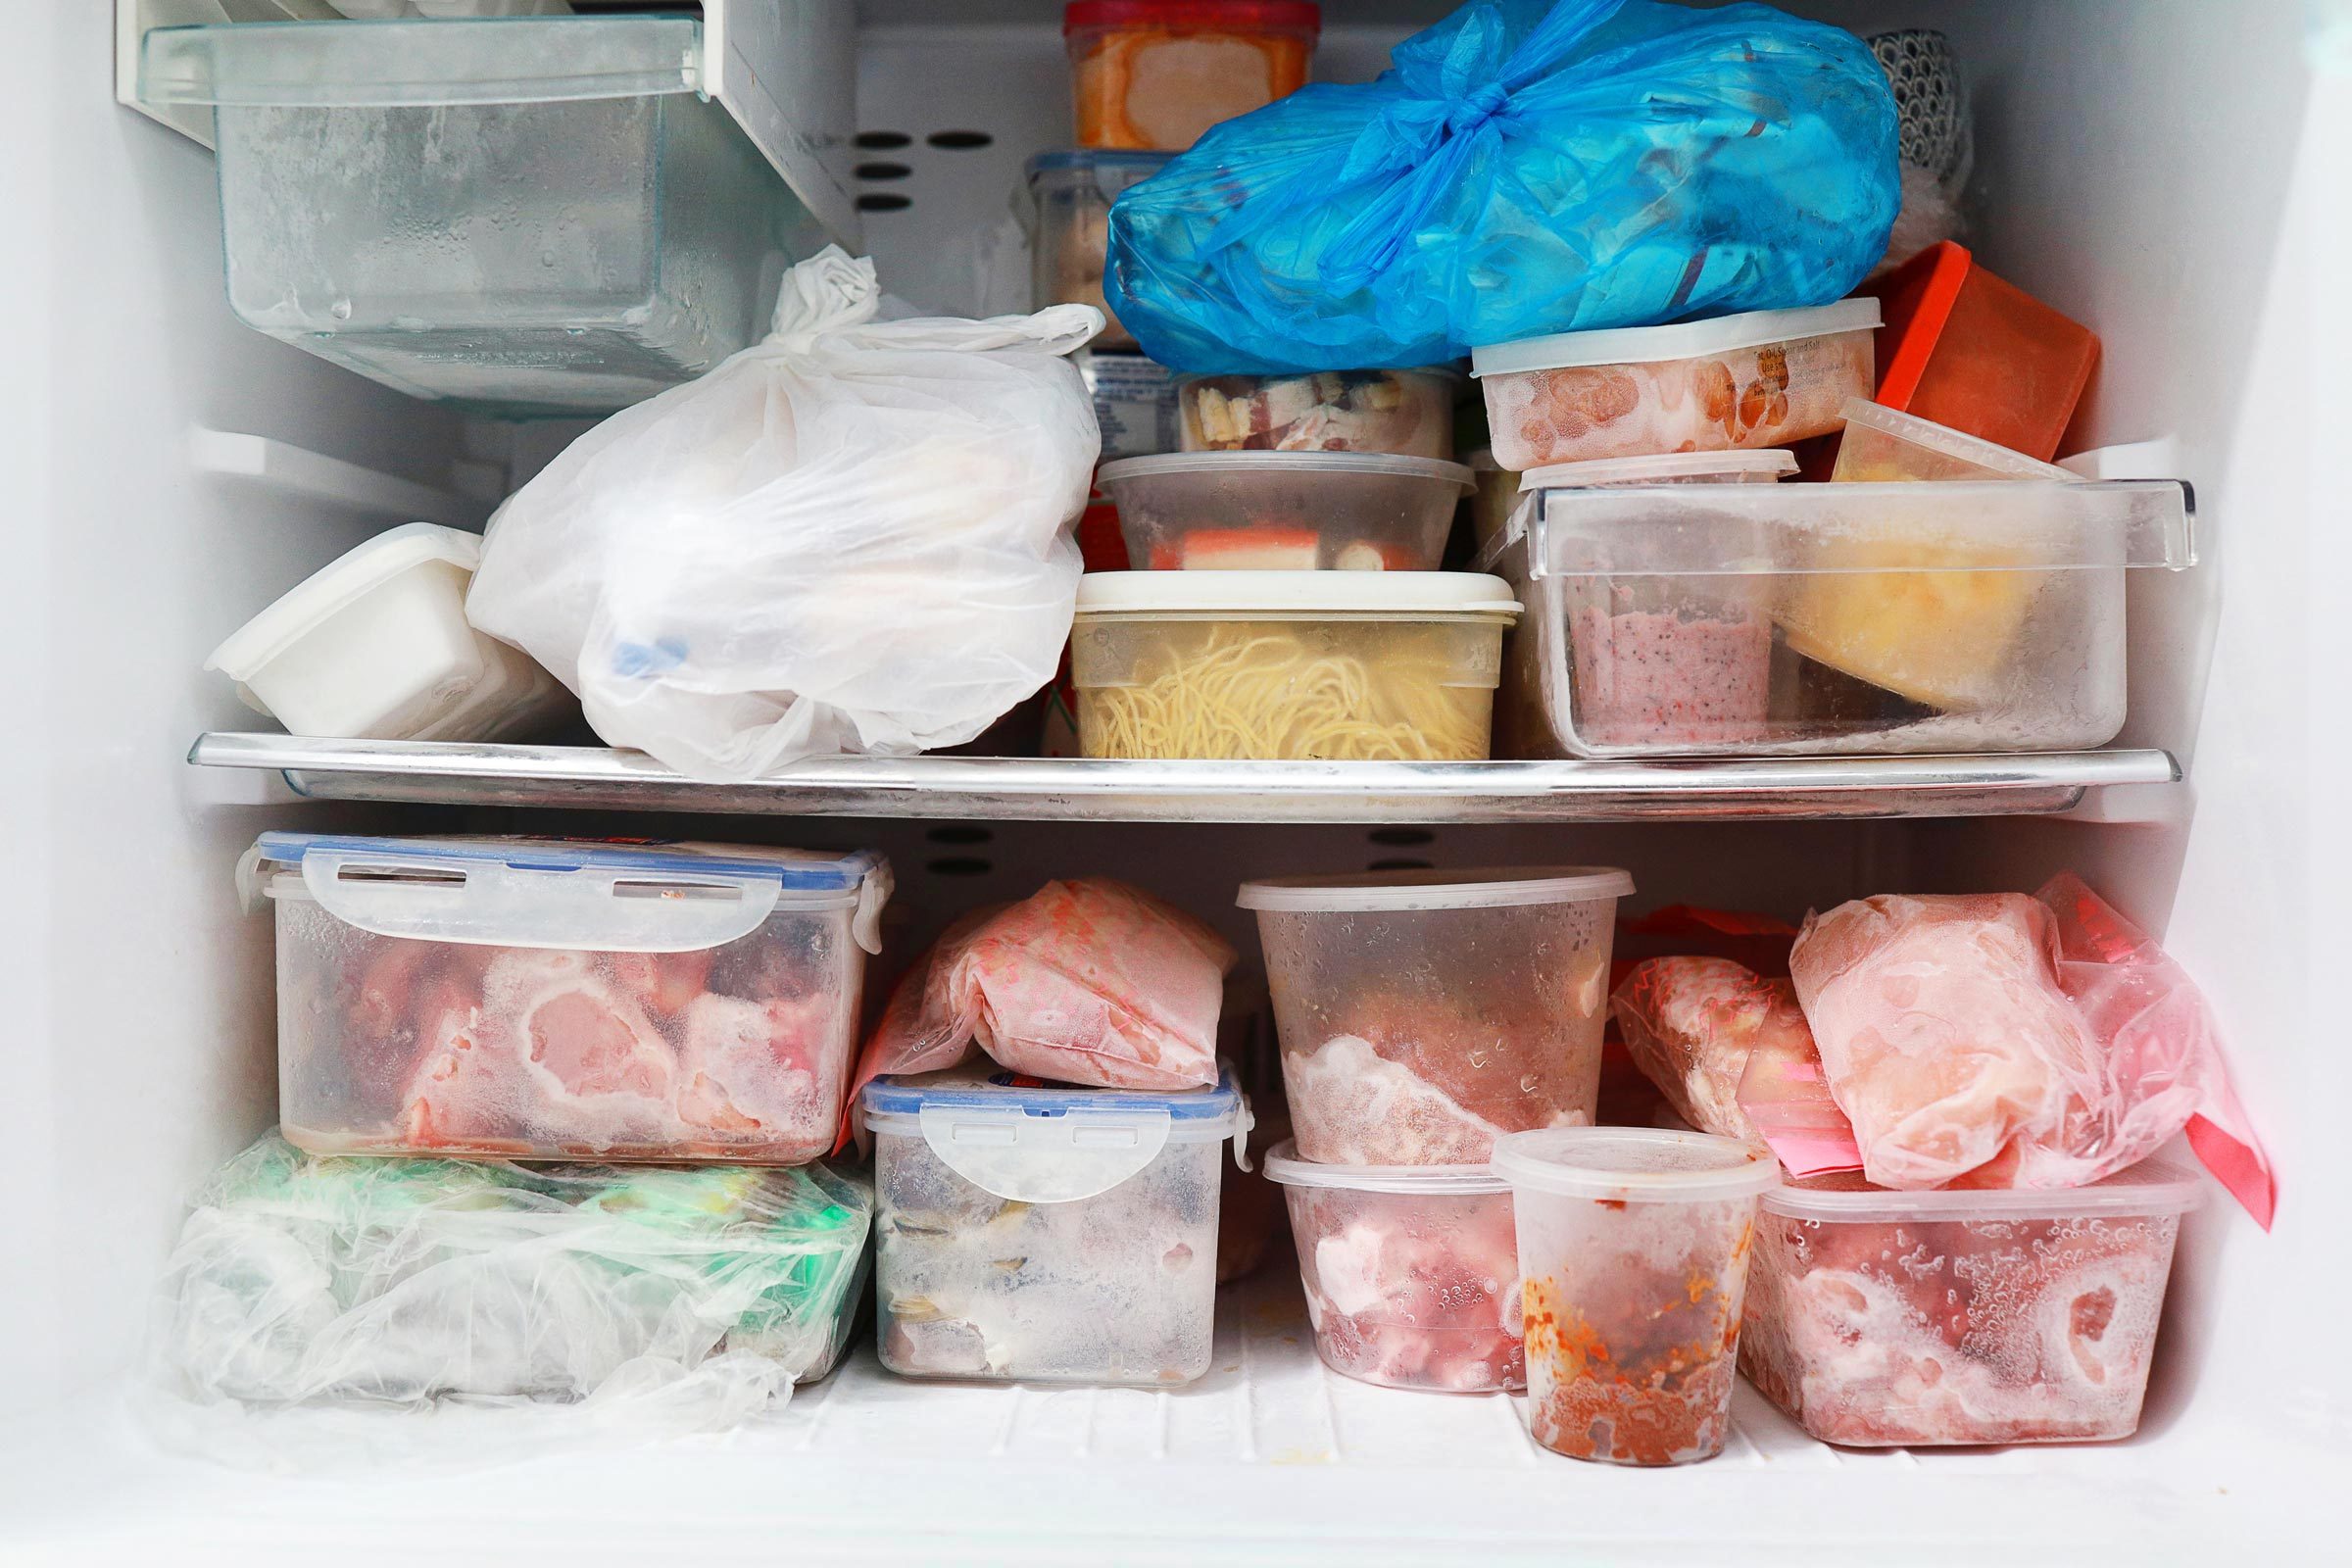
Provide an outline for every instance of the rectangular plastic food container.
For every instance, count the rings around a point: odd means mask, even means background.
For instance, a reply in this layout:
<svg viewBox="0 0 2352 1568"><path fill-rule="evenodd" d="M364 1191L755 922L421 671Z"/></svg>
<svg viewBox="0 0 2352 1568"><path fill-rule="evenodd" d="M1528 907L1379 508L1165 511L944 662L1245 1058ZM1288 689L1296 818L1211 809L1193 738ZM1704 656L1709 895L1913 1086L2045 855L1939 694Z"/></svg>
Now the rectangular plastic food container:
<svg viewBox="0 0 2352 1568"><path fill-rule="evenodd" d="M1077 142L1095 148L1185 150L1211 126L1288 95L1304 84L1320 26L1319 6L1302 0L1075 0L1064 9L1063 34L1072 70Z"/></svg>
<svg viewBox="0 0 2352 1568"><path fill-rule="evenodd" d="M1459 372L1445 368L1315 372L1287 375L1195 375L1180 382L1183 416L1182 439L1184 452L1248 450L1378 453L1448 461L1454 457L1453 415L1456 388L1463 384Z"/></svg>
<svg viewBox="0 0 2352 1568"><path fill-rule="evenodd" d="M1528 606L1504 673L1501 722L1510 754L1528 757L2039 751L2098 746L2115 736L2126 715L2125 570L2192 565L2190 492L2178 481L2002 481L1544 490L1519 513L1494 565Z"/></svg>
<svg viewBox="0 0 2352 1568"><path fill-rule="evenodd" d="M1103 465L1098 480L1118 505L1129 560L1152 569L1434 571L1439 567L1460 499L1473 488L1470 469L1447 462L1376 453L1237 451L1186 453L1125 460Z"/></svg>
<svg viewBox="0 0 2352 1568"><path fill-rule="evenodd" d="M2180 1216L2201 1198L2197 1177L2150 1161L2086 1188L2055 1191L1882 1191L1853 1175L1818 1178L1767 1194L1759 1220L1740 1344L1741 1369L1759 1391L1822 1442L1862 1446L1972 1445L2114 1440L2137 1427Z"/></svg>
<svg viewBox="0 0 2352 1568"><path fill-rule="evenodd" d="M1503 583L1490 576L1451 572L1132 571L1088 574L1080 580L1071 652L1080 744L1084 756L1155 759L1482 760L1488 757L1502 634L1519 611Z"/></svg>
<svg viewBox="0 0 2352 1568"><path fill-rule="evenodd" d="M1481 379L1488 411L1493 454L1503 468L1520 471L1550 464L1690 452L1776 447L1838 430L1846 398L1868 397L1873 386L1873 333L1881 320L1878 301L1859 298L1805 310L1749 313L1671 325L1558 334L1473 349L1473 375Z"/></svg>
<svg viewBox="0 0 2352 1568"><path fill-rule="evenodd" d="M264 895L274 905L278 960L280 1118L287 1139L310 1152L797 1164L822 1155L835 1142L857 1030L865 955L878 951L878 913L892 887L887 863L871 854L828 856L760 848L510 839L379 839L274 833L264 835L239 870L249 904Z"/></svg>
<svg viewBox="0 0 2352 1568"><path fill-rule="evenodd" d="M1084 148L1038 153L1027 164L1028 188L1035 210L1036 227L1032 247L1032 305L1036 310L1063 303L1088 304L1104 313L1105 326L1090 345L1095 349L1134 353L1137 341L1110 311L1103 293L1108 210L1120 193L1165 167L1172 153Z"/></svg>
<svg viewBox="0 0 2352 1568"><path fill-rule="evenodd" d="M557 17L483 20L315 21L157 28L145 34L139 93L146 104L213 106L229 305L247 324L407 393L504 416L610 413L708 371L762 332L782 270L823 243L821 226L721 107L701 95L702 23L677 16Z"/></svg>
<svg viewBox="0 0 2352 1568"><path fill-rule="evenodd" d="M1069 1088L1001 1072L989 1077L956 1070L916 1077L877 1079L862 1092L861 1108L875 1151L877 1330L882 1364L905 1376L1162 1386L1190 1382L1208 1370L1211 1347L1221 1166L1229 1140L1239 1160L1250 1118L1229 1079L1212 1089L1167 1094Z"/></svg>

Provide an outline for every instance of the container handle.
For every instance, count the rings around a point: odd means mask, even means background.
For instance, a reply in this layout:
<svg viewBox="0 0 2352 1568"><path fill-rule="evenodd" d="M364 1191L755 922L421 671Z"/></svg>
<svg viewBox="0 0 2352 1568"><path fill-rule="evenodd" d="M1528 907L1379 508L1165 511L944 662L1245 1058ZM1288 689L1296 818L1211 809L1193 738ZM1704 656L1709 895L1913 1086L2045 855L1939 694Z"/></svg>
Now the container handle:
<svg viewBox="0 0 2352 1568"><path fill-rule="evenodd" d="M986 1109L929 1103L918 1110L919 1129L935 1156L969 1183L1003 1200L1034 1203L1059 1203L1095 1197L1125 1182L1152 1163L1168 1142L1173 1118L1165 1108L1105 1113L1072 1110L1054 1116L1030 1116L1015 1108Z"/></svg>

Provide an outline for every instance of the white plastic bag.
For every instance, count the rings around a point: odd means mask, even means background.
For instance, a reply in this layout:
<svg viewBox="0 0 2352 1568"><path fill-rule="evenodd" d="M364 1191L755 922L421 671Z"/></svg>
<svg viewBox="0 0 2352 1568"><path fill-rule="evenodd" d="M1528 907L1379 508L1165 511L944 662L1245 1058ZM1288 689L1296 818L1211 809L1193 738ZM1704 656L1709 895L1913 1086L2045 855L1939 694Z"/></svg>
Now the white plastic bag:
<svg viewBox="0 0 2352 1568"><path fill-rule="evenodd" d="M873 265L830 247L785 275L772 335L699 379L615 415L577 440L492 517L466 608L474 625L528 652L577 692L597 733L701 779L752 779L810 756L841 753L902 754L966 742L1053 677L1069 630L1080 559L1068 527L1081 511L1100 445L1090 399L1067 356L1102 325L1091 306L1059 306L1021 318L879 320Z"/></svg>

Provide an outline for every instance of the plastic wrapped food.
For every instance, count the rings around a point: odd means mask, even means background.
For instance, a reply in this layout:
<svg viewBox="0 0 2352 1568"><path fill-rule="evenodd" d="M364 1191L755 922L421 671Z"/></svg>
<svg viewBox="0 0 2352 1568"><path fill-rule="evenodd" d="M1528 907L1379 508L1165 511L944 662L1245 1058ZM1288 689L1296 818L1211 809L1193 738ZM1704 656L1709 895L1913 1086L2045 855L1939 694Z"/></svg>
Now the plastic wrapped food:
<svg viewBox="0 0 2352 1568"><path fill-rule="evenodd" d="M1209 376L1189 378L1181 383L1183 450L1353 451L1450 460L1454 457L1452 413L1457 374L1442 368L1320 372L1286 376Z"/></svg>
<svg viewBox="0 0 2352 1568"><path fill-rule="evenodd" d="M1740 1105L1738 1093L1751 1055L1761 1051L1787 1062L1819 1065L1811 1035L1789 981L1765 979L1734 961L1708 957L1667 957L1644 962L1628 975L1612 997L1611 1010L1633 1058L1687 1122L1703 1132L1754 1142L1762 1135Z"/></svg>
<svg viewBox="0 0 2352 1568"><path fill-rule="evenodd" d="M931 1072L957 1064L976 1047L1004 1068L1076 1085L1146 1090L1202 1088L1218 1082L1215 1050L1224 975L1236 959L1234 950L1204 923L1141 891L1107 878L1054 881L1017 905L965 917L902 979L859 1064L860 1083L880 1075Z"/></svg>
<svg viewBox="0 0 2352 1568"><path fill-rule="evenodd" d="M504 1157L801 1163L826 1152L839 1122L858 1017L864 962L889 887L888 866L873 855L821 856L760 848L485 839L401 840L269 833L257 845L240 879L274 906L278 956L280 1110L287 1139L318 1153L470 1153Z"/></svg>
<svg viewBox="0 0 2352 1568"><path fill-rule="evenodd" d="M1086 147L1183 150L1211 126L1296 91L1303 84L1320 26L1319 6L1298 0L1078 0L1065 9L1063 29L1073 73L1077 140Z"/></svg>
<svg viewBox="0 0 2352 1568"><path fill-rule="evenodd" d="M1446 1392L1516 1391L1525 1387L1522 1305L1509 1187L1481 1166L1463 1168L1328 1165L1298 1160L1287 1146L1271 1153L1267 1174L1286 1189L1301 1279L1319 1355L1326 1364L1349 1378L1391 1387Z"/></svg>
<svg viewBox="0 0 2352 1568"><path fill-rule="evenodd" d="M1211 1344L1222 1156L1226 1141L1246 1131L1247 1114L1231 1085L1161 1096L1040 1085L1002 1072L985 1081L965 1071L869 1083L860 1101L876 1148L878 1338L882 1364L905 1376L1161 1385L1189 1382L1207 1370Z"/></svg>
<svg viewBox="0 0 2352 1568"><path fill-rule="evenodd" d="M2196 1180L2159 1165L2145 1164L2082 1189L2044 1193L1974 1192L1886 1194L1853 1177L1829 1178L1766 1195L1759 1225L1740 1344L1741 1366L1758 1390L1821 1441L1859 1446L1930 1446L2111 1440L2129 1436L2137 1425L2181 1213L2198 1200Z"/></svg>
<svg viewBox="0 0 2352 1568"><path fill-rule="evenodd" d="M868 1187L821 1166L785 1170L514 1165L496 1161L312 1156L270 1134L220 1169L197 1196L157 1296L147 1348L148 1382L167 1429L193 1443L245 1431L244 1413L299 1407L424 1410L448 1403L588 1405L572 1424L597 1430L689 1431L732 1424L787 1394L793 1380L824 1376L846 1345L873 1208ZM289 1446L309 1428L286 1427Z"/></svg>

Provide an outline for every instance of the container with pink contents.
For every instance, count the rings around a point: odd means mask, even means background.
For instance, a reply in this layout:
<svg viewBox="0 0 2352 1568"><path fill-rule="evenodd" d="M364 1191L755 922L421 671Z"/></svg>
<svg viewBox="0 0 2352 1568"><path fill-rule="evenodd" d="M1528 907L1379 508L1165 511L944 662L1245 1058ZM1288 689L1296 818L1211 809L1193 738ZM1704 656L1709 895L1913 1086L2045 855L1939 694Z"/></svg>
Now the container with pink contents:
<svg viewBox="0 0 2352 1568"><path fill-rule="evenodd" d="M393 839L266 833L239 873L249 905L266 896L275 907L279 1006L280 1116L287 1141L312 1152L800 1164L831 1148L843 1107L866 954L878 951L877 918L892 886L887 863L871 854L820 855L761 848L515 839Z"/></svg>

